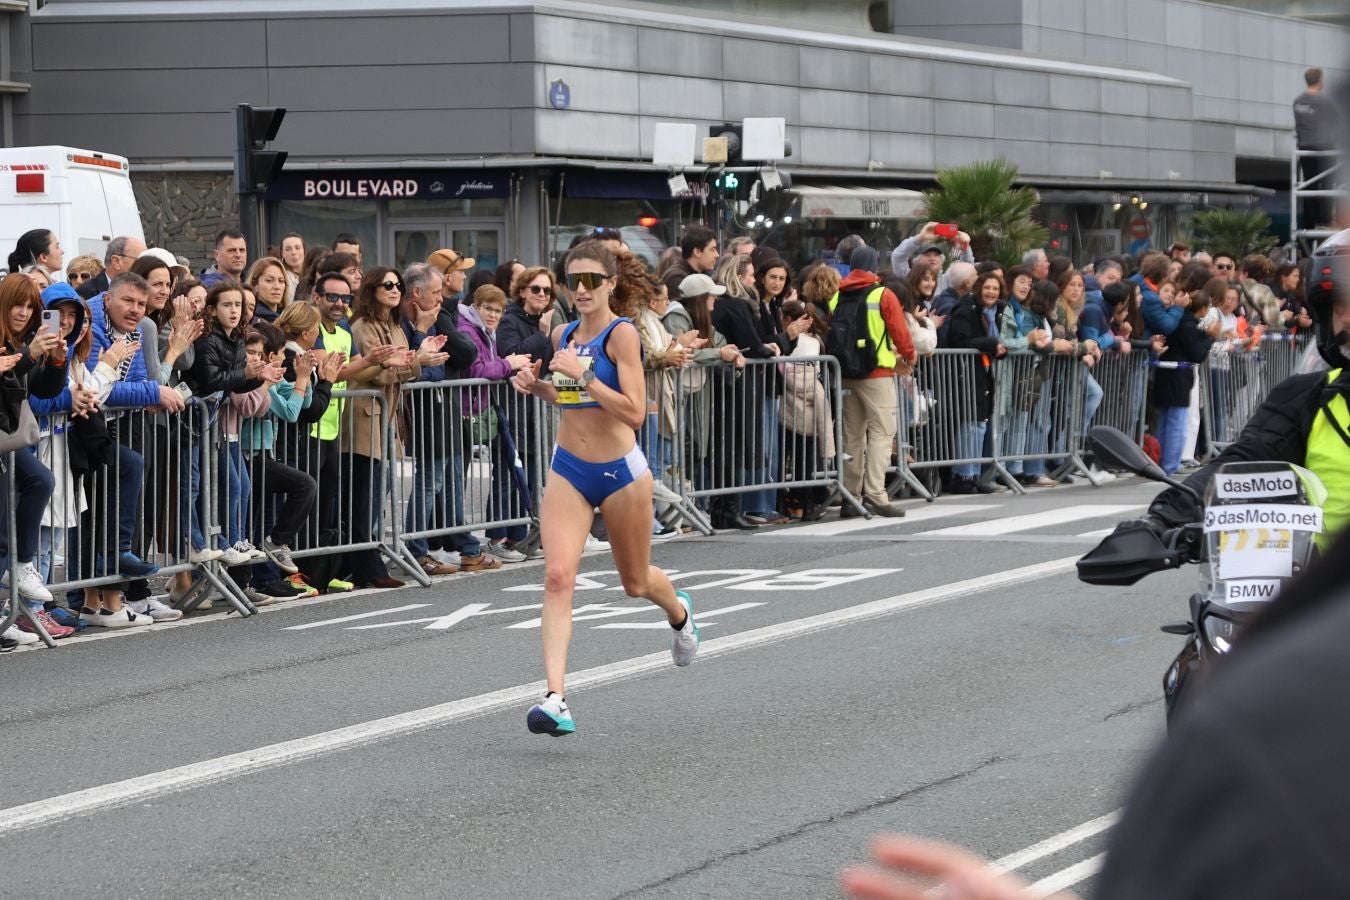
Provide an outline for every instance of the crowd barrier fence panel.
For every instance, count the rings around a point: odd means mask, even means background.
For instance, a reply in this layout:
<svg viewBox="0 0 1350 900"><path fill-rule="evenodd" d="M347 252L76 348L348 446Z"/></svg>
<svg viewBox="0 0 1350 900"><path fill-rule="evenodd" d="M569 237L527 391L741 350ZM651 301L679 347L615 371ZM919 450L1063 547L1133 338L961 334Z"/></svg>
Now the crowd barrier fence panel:
<svg viewBox="0 0 1350 900"><path fill-rule="evenodd" d="M674 450L679 459L673 470L682 475L679 488L687 498L707 503L709 510L731 512L737 502L742 512L776 512L778 491L787 491L803 504L824 505L836 491L861 511L861 505L844 488L842 476L843 446L843 388L837 360L823 355L745 360L743 367L726 364L685 367L674 372L674 395L679 398L676 433L683 436Z"/></svg>
<svg viewBox="0 0 1350 900"><path fill-rule="evenodd" d="M392 424L391 444L401 448L392 481L391 519L395 525L398 544L405 559L414 565L428 540L480 530L497 531L527 546L537 539L538 512L554 434L553 417L544 401L517 392L507 380L460 379L435 382L415 382L402 385L400 418Z"/></svg>

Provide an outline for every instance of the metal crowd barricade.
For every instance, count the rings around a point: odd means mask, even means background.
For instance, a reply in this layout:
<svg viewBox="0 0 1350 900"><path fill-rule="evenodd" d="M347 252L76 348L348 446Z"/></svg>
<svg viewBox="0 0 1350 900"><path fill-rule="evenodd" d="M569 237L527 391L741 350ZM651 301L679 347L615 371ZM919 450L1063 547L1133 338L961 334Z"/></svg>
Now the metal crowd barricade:
<svg viewBox="0 0 1350 900"><path fill-rule="evenodd" d="M1142 444L1146 427L1149 353L1145 350L1135 349L1127 354L1109 351L1103 354L1091 371L1103 390L1103 398L1090 425L1104 425L1116 428L1132 438L1136 444Z"/></svg>
<svg viewBox="0 0 1350 900"><path fill-rule="evenodd" d="M516 392L508 381L463 379L437 382L416 382L402 385L402 414L394 427L402 450L392 483L392 519L398 524L397 541L404 558L414 565L427 548L429 540L485 529L491 537L509 535L529 549L537 540L538 512L554 429L553 418L543 401Z"/></svg>
<svg viewBox="0 0 1350 900"><path fill-rule="evenodd" d="M690 429L698 425L701 429L706 423L697 414L701 388L713 373L710 366L692 366L685 370L662 368L645 370L645 375L648 412L644 426L636 435L653 476L653 499L656 518L665 527L673 526L682 521L706 536L713 533L712 523L691 494L696 486L690 466Z"/></svg>
<svg viewBox="0 0 1350 900"><path fill-rule="evenodd" d="M1009 473L998 456L1004 422L999 415L1000 398L999 369L995 369L993 408L987 417L980 416L978 367L985 366L984 356L976 350L943 350L920 360L911 376L897 376L895 381L900 411L901 436L895 471L899 479L906 481L925 499L933 499L933 491L912 475L913 471L965 465L991 466L990 477L997 478L1019 493L1024 490ZM984 422L986 435L980 439L979 425Z"/></svg>
<svg viewBox="0 0 1350 900"><path fill-rule="evenodd" d="M714 527L723 515L777 511L779 490L789 493L789 499L804 505L823 506L836 491L860 510L862 506L843 488L841 464L843 458L842 381L835 358L802 356L746 360L743 367L726 364L687 367L674 372L673 391L677 399L673 433L679 439L671 448L672 470L680 480L680 493L709 513Z"/></svg>
<svg viewBox="0 0 1350 900"><path fill-rule="evenodd" d="M1313 335L1268 334L1263 337L1261 343L1251 350L1217 347L1198 368L1202 415L1208 442L1206 460L1211 459L1238 438L1247 421L1276 385L1297 373Z"/></svg>

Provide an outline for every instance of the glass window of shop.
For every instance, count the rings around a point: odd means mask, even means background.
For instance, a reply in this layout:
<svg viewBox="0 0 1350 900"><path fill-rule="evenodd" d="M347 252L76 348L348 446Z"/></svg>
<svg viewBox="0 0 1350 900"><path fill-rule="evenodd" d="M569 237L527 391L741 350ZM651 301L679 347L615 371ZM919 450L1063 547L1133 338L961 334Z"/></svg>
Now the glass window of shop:
<svg viewBox="0 0 1350 900"><path fill-rule="evenodd" d="M281 236L293 232L301 234L307 247L316 245L331 246L335 235L344 232L354 234L361 242L363 261L374 264L379 258L378 203L361 200L307 200L303 201L278 201L270 204L270 235L274 244L279 244Z"/></svg>

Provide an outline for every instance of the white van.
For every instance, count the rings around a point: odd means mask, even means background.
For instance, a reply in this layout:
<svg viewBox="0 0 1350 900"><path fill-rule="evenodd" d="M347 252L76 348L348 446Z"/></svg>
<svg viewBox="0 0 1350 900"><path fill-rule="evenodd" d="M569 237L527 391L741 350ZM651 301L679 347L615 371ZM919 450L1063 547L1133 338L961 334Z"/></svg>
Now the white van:
<svg viewBox="0 0 1350 900"><path fill-rule="evenodd" d="M67 261L77 255L92 254L102 261L108 244L114 236L132 236L143 240L143 228L129 177L129 162L121 156L58 146L0 148L0 267L21 235L39 227L53 231L61 241Z"/></svg>

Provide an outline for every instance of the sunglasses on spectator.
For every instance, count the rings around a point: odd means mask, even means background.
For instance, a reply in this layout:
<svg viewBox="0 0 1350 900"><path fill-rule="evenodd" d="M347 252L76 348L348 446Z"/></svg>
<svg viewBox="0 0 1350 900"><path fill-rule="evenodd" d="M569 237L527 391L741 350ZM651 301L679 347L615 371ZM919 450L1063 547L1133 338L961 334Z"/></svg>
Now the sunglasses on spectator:
<svg viewBox="0 0 1350 900"><path fill-rule="evenodd" d="M601 273L585 272L566 275L569 290L576 291L583 285L588 290L594 290L601 286L609 276Z"/></svg>
<svg viewBox="0 0 1350 900"><path fill-rule="evenodd" d="M1231 270L1234 268L1234 264L1220 264L1216 263L1214 268L1221 270Z"/></svg>
<svg viewBox="0 0 1350 900"><path fill-rule="evenodd" d="M385 290L397 290L401 292L405 289L401 282L389 281L383 282L378 286Z"/></svg>
<svg viewBox="0 0 1350 900"><path fill-rule="evenodd" d="M70 273L68 276L68 282L76 281L81 282L91 279L93 275L89 273Z"/></svg>
<svg viewBox="0 0 1350 900"><path fill-rule="evenodd" d="M534 284L526 286L531 293L553 297L553 291L551 287L546 285L532 285Z"/></svg>
<svg viewBox="0 0 1350 900"><path fill-rule="evenodd" d="M333 292L326 292L321 295L324 300L331 303L348 303L351 299L353 295Z"/></svg>

